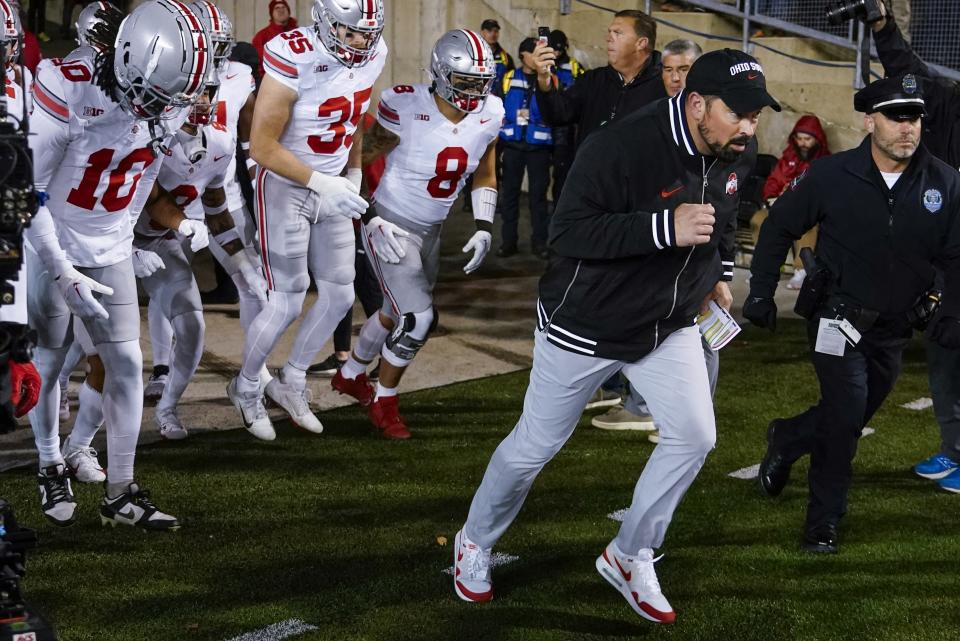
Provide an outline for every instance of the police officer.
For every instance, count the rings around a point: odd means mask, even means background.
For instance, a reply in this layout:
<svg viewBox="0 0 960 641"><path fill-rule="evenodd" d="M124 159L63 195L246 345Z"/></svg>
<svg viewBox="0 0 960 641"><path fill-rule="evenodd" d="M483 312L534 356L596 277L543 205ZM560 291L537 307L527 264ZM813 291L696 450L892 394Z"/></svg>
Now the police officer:
<svg viewBox="0 0 960 641"><path fill-rule="evenodd" d="M768 445L759 473L761 490L770 497L779 495L787 483L792 463L810 453L809 500L802 547L811 552L834 553L838 552L838 523L846 511L854 455L862 428L888 395L899 372L902 352L911 335L911 311L934 284L935 264L945 272L944 307L930 334L943 346L960 346L960 175L919 144L925 102L916 77L907 75L878 80L855 94L855 109L865 113L864 124L869 133L859 147L818 161L777 201L761 230L753 260L750 295L743 308L744 316L758 326L774 329L777 309L773 298L782 262L791 243L816 224L821 225L816 260L826 271L808 275L799 300L805 304L812 361L822 389L820 402L794 418L772 420L767 430Z"/></svg>

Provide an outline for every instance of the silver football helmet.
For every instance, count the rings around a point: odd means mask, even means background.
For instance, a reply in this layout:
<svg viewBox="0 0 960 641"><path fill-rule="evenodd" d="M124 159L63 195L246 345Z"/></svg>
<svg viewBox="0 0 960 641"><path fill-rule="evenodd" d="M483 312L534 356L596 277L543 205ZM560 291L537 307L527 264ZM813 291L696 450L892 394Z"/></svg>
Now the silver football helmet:
<svg viewBox="0 0 960 641"><path fill-rule="evenodd" d="M210 39L200 19L183 4L175 0L149 0L136 8L121 24L117 36L113 64L117 82L120 103L128 112L141 119L166 119L175 117L183 108L191 105L204 88L211 63Z"/></svg>
<svg viewBox="0 0 960 641"><path fill-rule="evenodd" d="M7 64L12 64L18 61L21 49L22 37L22 31L19 16L17 10L6 0L0 0L0 34L0 46L6 47L5 58Z"/></svg>
<svg viewBox="0 0 960 641"><path fill-rule="evenodd" d="M461 111L468 113L479 111L490 93L496 76L496 65L491 48L479 34L470 30L456 29L443 34L434 45L431 56L430 72L435 84L437 95Z"/></svg>
<svg viewBox="0 0 960 641"><path fill-rule="evenodd" d="M230 55L236 43L232 23L226 14L210 0L197 0L190 5L190 9L202 20L210 36L214 62L217 69L221 68Z"/></svg>
<svg viewBox="0 0 960 641"><path fill-rule="evenodd" d="M383 0L313 0L312 14L314 21L314 28L319 39L328 51L340 60L342 64L350 68L363 66L368 62L378 43L384 27L384 17Z"/></svg>
<svg viewBox="0 0 960 641"><path fill-rule="evenodd" d="M218 92L220 88L220 76L218 70L214 65L210 65L208 71L207 77L204 84L204 89L191 106L188 116L187 121L190 125L204 126L210 124L215 117L218 107Z"/></svg>
<svg viewBox="0 0 960 641"><path fill-rule="evenodd" d="M104 20L96 15L98 11L108 11L107 3L103 0L92 2L82 9L75 24L77 34L76 41L79 46L87 46L91 47L97 51L102 53L103 48L97 43L91 40L88 35L90 31L96 24L104 22Z"/></svg>

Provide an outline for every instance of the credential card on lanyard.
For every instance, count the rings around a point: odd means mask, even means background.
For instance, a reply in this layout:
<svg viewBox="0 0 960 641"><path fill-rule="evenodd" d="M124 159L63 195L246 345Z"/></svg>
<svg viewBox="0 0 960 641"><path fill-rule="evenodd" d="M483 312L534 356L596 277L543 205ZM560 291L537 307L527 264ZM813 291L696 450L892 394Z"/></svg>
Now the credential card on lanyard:
<svg viewBox="0 0 960 641"><path fill-rule="evenodd" d="M828 355L843 356L845 351L847 340L839 328L841 321L836 319L820 318L819 325L815 347L816 352Z"/></svg>

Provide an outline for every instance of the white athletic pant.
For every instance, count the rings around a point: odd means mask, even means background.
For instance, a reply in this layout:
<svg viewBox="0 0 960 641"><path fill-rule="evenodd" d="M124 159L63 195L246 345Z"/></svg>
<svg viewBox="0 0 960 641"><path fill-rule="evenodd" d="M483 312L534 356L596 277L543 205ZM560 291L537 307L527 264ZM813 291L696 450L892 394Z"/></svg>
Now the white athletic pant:
<svg viewBox="0 0 960 641"><path fill-rule="evenodd" d="M465 528L467 536L482 547L492 547L516 517L537 475L571 436L589 399L601 384L619 369L647 401L652 413L660 420L660 440L643 469L634 491L633 500L616 539L619 549L632 554L643 548L659 548L678 504L695 479L715 441L715 419L698 327L692 326L672 333L658 348L637 362L627 363L568 352L548 342L542 332L536 331L533 366L520 420L495 451L472 502Z"/></svg>

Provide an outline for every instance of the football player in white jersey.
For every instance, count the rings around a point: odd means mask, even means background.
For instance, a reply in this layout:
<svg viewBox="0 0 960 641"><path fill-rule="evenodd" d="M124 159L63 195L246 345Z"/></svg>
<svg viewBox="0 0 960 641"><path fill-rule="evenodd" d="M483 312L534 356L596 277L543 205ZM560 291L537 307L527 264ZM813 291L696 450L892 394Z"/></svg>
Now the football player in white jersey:
<svg viewBox="0 0 960 641"><path fill-rule="evenodd" d="M441 227L466 180L473 173L472 199L476 230L462 251L474 253L464 269L467 274L477 270L490 248L492 226L497 199L495 161L497 140L504 113L501 99L489 95L497 71L492 51L479 34L465 30L452 30L443 35L433 47L430 67L433 85L398 86L381 94L376 122L364 144L364 157L386 152L386 169L373 195L374 205L364 216L364 243L384 293L384 305L379 314L371 316L364 325L354 351L332 380L332 387L368 405L371 422L388 438L403 439L411 436L398 409L397 387L404 371L425 343L438 318L432 304L432 291L437 278ZM379 353L383 359L375 394L365 374L367 366Z"/></svg>
<svg viewBox="0 0 960 641"><path fill-rule="evenodd" d="M30 415L40 459L38 482L44 514L57 525L68 525L75 520L76 506L59 447L57 420L59 387L56 382L69 340L71 312L79 316L105 366L103 410L108 431L108 475L100 512L102 523L135 525L147 529L173 529L180 526L176 518L160 511L134 480L133 466L142 413L142 357L139 345L139 319L132 245L133 214L140 213L135 202L140 190L149 191L158 169L157 149L168 144L179 122L163 122L184 114L202 90L209 63L208 38L200 20L178 0L151 0L138 6L118 27L114 47L93 58L86 56L41 70L34 87L36 105L31 120L36 188L47 197L27 233L33 249L28 302L31 324L39 333L36 361L44 383L40 401Z"/></svg>
<svg viewBox="0 0 960 641"><path fill-rule="evenodd" d="M0 0L0 45L4 50L4 59L5 63L3 71L4 84L3 93L6 103L7 116L6 120L18 125L25 113L29 113L31 105L29 95L32 85L32 78L29 74L29 70L19 64L19 59L22 48L22 32L18 14L7 0Z"/></svg>
<svg viewBox="0 0 960 641"><path fill-rule="evenodd" d="M257 437L271 439L276 435L263 406L259 377L266 359L289 326L300 314L311 274L317 286L317 300L303 318L286 364L265 388L266 394L286 411L298 426L319 433L323 427L310 409L305 380L307 368L353 302L355 240L352 221L365 211L368 205L359 195L360 169L359 144L354 148L354 132L370 101L373 86L383 68L388 50L381 37L384 21L382 0L313 0L313 27L284 32L267 43L262 57L266 74L258 93L251 138L251 156L260 166L256 181L256 206L262 264L270 291L267 303L251 324L246 339L242 372L228 384L228 396L240 412L246 428ZM340 177L351 156L346 178Z"/></svg>
<svg viewBox="0 0 960 641"><path fill-rule="evenodd" d="M227 129L211 119L216 107L218 75L212 68L207 90L192 109L190 116L177 135L179 144L169 150L160 170L157 181L159 187L174 196L184 215L159 222L150 207L145 210L135 228L135 246L157 253L165 268L140 280L150 297L151 325L155 322L153 312L157 310L176 338L168 377L156 409L155 419L162 438L173 440L184 439L188 434L176 412L176 407L199 364L203 349L205 328L199 290L191 268L194 253L190 238L176 233L184 218L206 224L214 241L208 247L228 272L239 274L240 286L254 288L248 295L266 300L266 285L257 266L248 257L229 211L224 188L235 148L235 139Z"/></svg>
<svg viewBox="0 0 960 641"><path fill-rule="evenodd" d="M226 13L209 0L197 0L189 6L204 23L210 35L214 62L220 84L215 107L214 122L232 135L233 147L230 152L224 187L230 215L251 260L259 265L259 256L255 249L254 237L256 230L247 212L236 176L236 145L238 140L243 148L249 149L249 136L255 101L255 82L250 66L229 60L235 41L232 23ZM155 401L160 399L169 374L173 329L154 304L149 309L149 326L153 351L153 371L145 387L145 400ZM245 335L249 325L262 308L262 296L250 293L260 287L251 289L233 263L228 263L223 266L236 285L240 304L240 322ZM265 367L262 373L263 383L270 379ZM263 282L262 275L255 286Z"/></svg>

